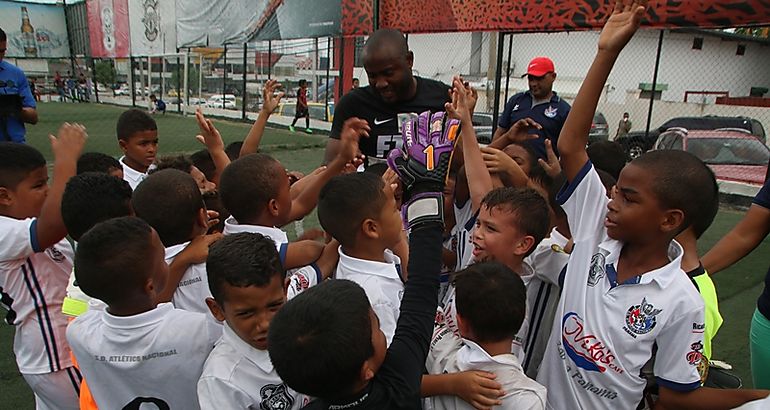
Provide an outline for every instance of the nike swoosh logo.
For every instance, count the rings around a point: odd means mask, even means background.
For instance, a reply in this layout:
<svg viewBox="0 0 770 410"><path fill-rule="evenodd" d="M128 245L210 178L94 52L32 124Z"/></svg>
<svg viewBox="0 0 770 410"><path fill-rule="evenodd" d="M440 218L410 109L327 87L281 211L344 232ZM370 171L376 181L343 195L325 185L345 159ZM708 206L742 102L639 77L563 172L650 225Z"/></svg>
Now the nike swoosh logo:
<svg viewBox="0 0 770 410"><path fill-rule="evenodd" d="M392 118L384 120L379 120L375 118L374 123L374 125L380 125L391 121L395 119L393 118Z"/></svg>

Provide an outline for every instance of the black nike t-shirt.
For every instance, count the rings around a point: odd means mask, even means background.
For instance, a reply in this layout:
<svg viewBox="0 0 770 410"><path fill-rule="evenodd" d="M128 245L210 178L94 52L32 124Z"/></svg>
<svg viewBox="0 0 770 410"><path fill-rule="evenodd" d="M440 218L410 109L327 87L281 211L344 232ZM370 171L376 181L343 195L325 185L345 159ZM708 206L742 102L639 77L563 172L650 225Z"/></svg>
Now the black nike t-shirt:
<svg viewBox="0 0 770 410"><path fill-rule="evenodd" d="M354 117L365 119L371 128L369 138L363 138L359 143L360 151L369 158L375 158L385 159L389 151L401 145L401 138L400 125L410 114L419 114L425 111L433 112L444 111L444 104L450 100L448 92L450 86L438 81L417 77L417 89L415 97L411 100L390 104L385 102L371 86L360 87L343 96L336 106L330 137L339 139L345 120Z"/></svg>

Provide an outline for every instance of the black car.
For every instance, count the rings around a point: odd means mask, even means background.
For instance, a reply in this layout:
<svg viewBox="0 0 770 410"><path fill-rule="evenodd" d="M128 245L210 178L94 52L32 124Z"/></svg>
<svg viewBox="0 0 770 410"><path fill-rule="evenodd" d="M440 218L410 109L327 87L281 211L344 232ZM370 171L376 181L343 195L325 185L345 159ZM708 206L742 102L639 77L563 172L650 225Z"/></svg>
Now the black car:
<svg viewBox="0 0 770 410"><path fill-rule="evenodd" d="M601 112L597 112L594 116L590 131L589 132L588 143L591 144L600 141L604 141L608 140L609 134L609 126L607 121L605 117Z"/></svg>
<svg viewBox="0 0 770 410"><path fill-rule="evenodd" d="M701 117L677 117L669 120L659 127L651 130L646 137L644 131L639 131L631 132L615 140L622 145L629 159L634 159L651 149L654 145L661 133L671 128L683 128L689 130L743 129L748 131L764 143L766 142L766 136L765 131L761 123L757 120L752 118L744 117L705 116Z"/></svg>

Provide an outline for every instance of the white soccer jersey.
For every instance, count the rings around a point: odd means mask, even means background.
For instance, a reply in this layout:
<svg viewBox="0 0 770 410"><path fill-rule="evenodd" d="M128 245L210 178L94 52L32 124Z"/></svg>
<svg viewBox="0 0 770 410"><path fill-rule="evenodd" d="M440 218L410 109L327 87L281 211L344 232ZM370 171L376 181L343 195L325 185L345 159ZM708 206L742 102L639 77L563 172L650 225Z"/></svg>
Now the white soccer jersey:
<svg viewBox="0 0 770 410"><path fill-rule="evenodd" d="M286 252L289 244L288 238L286 233L278 228L243 224L239 224L233 217L229 217L225 222L224 235L239 233L243 232L258 233L273 240L279 253L281 264L285 265ZM307 266L299 268L287 270L287 278L291 281L287 290L287 299L291 299L298 294L309 288L318 284L323 280L322 273L314 263Z"/></svg>
<svg viewBox="0 0 770 410"><path fill-rule="evenodd" d="M645 381L640 375L641 369L650 358L655 345L657 350L654 372L660 385L680 391L694 390L701 385L697 368L703 349L701 327L704 322L704 307L702 299L680 267L683 250L679 244L672 240L669 250L669 264L624 283L616 284L616 269L623 243L608 238L603 223L607 213L605 189L589 161L573 181L561 192L559 198L567 215L575 244L566 272L562 294L538 380L549 389L549 405L556 409L634 409L642 398Z"/></svg>
<svg viewBox="0 0 770 410"><path fill-rule="evenodd" d="M0 302L7 312L4 320L9 324L16 326L14 340L14 352L19 371L24 374L39 374L55 372L71 366L70 350L65 337L67 318L62 312L62 302L65 296L68 280L73 264L74 255L70 244L64 239L57 244L45 250L39 248L37 237L37 218L21 220L0 216L0 231L2 235L0 242Z"/></svg>
<svg viewBox="0 0 770 410"><path fill-rule="evenodd" d="M132 190L135 190L138 185L147 177L147 173L143 173L135 170L124 163L125 155L119 159L119 161L123 170L123 179L128 183Z"/></svg>
<svg viewBox="0 0 770 410"><path fill-rule="evenodd" d="M176 308L189 311L202 313L211 319L215 320L211 314L204 299L212 297L208 284L208 278L205 263L191 264L183 275L175 291L171 301ZM167 264L171 264L178 254L188 246L190 242L171 246L165 249L165 256Z"/></svg>
<svg viewBox="0 0 770 410"><path fill-rule="evenodd" d="M340 257L336 272L336 279L346 279L355 282L364 289L371 305L379 320L381 329L384 333L389 347L395 333L396 326L400 312L401 299L404 292L404 285L401 275L400 258L387 249L384 254L385 262L378 262L354 258L346 255L340 246L339 251Z"/></svg>
<svg viewBox="0 0 770 410"><path fill-rule="evenodd" d="M473 246L472 237L478 215L478 211L474 213L472 207L472 200L468 199L461 207L455 202L454 208L456 224L451 233L456 250L457 259L455 271L459 271L464 269L472 263L473 255Z"/></svg>
<svg viewBox="0 0 770 410"><path fill-rule="evenodd" d="M105 311L89 311L73 321L67 330L67 337L97 405L101 409L139 408L142 403L154 404L162 409L199 409L196 387L205 362L215 343L222 334L222 327L214 324L199 313L175 309L171 303L164 303L147 312L127 317L114 316Z"/></svg>
<svg viewBox="0 0 770 410"><path fill-rule="evenodd" d="M562 235L554 227L549 237L543 240L532 254L525 259L535 273L527 284L527 305L528 329L522 339L526 341L524 349L526 354L521 362L525 372L529 377L535 379L545 351L553 323L555 312L559 301L560 291L558 279L569 259L569 255L564 250L568 242L567 238Z"/></svg>
<svg viewBox="0 0 770 410"><path fill-rule="evenodd" d="M546 389L542 386L525 375L519 362L515 355L507 354L491 356L478 345L470 340L460 338L450 330L445 327L438 327L434 333L426 365L429 374L455 373L471 370L480 370L494 373L497 377L495 381L501 384L501 388L507 393L501 398L502 404L498 408L514 410L523 409L541 410L546 408ZM425 407L436 410L447 409L474 409L471 405L456 396L433 396L426 400Z"/></svg>
<svg viewBox="0 0 770 410"><path fill-rule="evenodd" d="M268 352L264 350L258 350L241 340L231 328L225 324L223 335L206 361L203 372L197 386L198 396L202 410L236 410L247 409L252 410L275 409L288 410L301 408L310 401L308 397L294 391L284 384L273 367Z"/></svg>

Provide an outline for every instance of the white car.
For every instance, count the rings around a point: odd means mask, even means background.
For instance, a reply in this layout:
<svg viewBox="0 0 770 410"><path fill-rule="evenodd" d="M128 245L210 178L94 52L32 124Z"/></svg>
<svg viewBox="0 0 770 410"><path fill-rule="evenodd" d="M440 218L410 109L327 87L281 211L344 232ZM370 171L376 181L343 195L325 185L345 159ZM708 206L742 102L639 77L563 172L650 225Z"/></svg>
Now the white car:
<svg viewBox="0 0 770 410"><path fill-rule="evenodd" d="M122 84L119 88L114 90L114 95L117 96L129 96L131 95L131 91L128 85L124 84Z"/></svg>
<svg viewBox="0 0 770 410"><path fill-rule="evenodd" d="M226 94L224 95L214 95L209 98L206 102L207 107L215 108L236 109L236 97L231 94Z"/></svg>

